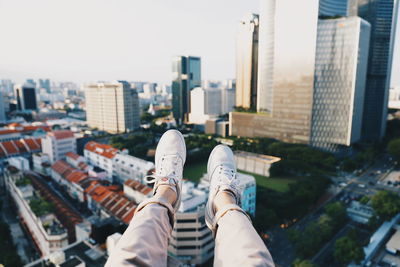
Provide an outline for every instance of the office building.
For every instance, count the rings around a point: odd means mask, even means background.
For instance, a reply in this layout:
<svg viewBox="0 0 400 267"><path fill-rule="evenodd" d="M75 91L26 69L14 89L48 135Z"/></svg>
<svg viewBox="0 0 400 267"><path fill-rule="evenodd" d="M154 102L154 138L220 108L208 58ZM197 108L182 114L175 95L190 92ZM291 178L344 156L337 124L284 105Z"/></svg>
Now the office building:
<svg viewBox="0 0 400 267"><path fill-rule="evenodd" d="M240 23L237 36L236 45L236 106L246 108L256 108L257 95L258 67L258 50L259 16L255 14L248 14Z"/></svg>
<svg viewBox="0 0 400 267"><path fill-rule="evenodd" d="M356 15L368 21L371 25L371 32L366 86L362 127L362 139L365 141L378 141L385 135L387 116L388 99L390 83L393 51L394 36L396 21L396 16L394 16L394 6L395 0L358 0L356 8L351 15Z"/></svg>
<svg viewBox="0 0 400 267"><path fill-rule="evenodd" d="M253 137L257 136L275 138L286 142L303 143L309 143L311 126L312 110L312 99L314 83L314 75L318 18L318 0L307 1L307 9L304 8L305 1L275 0L263 0L261 3L259 45L259 61L257 96L257 111L263 114L230 112L230 135Z"/></svg>
<svg viewBox="0 0 400 267"><path fill-rule="evenodd" d="M204 211L208 193L195 187L195 185L191 182L184 182L182 186L182 201L179 209L176 215L176 221L169 242L168 253L179 260L183 263L199 265L203 264L214 255L214 240L211 232L208 228L205 222Z"/></svg>
<svg viewBox="0 0 400 267"><path fill-rule="evenodd" d="M226 87L222 87L221 90L221 114L227 114L232 111L234 111L234 110L236 103L236 90L233 88Z"/></svg>
<svg viewBox="0 0 400 267"><path fill-rule="evenodd" d="M18 85L14 87L14 95L16 99L17 103L17 109L20 110L37 110L37 109L36 88L34 84L28 83L27 83L22 86Z"/></svg>
<svg viewBox="0 0 400 267"><path fill-rule="evenodd" d="M49 132L42 140L42 149L43 153L47 154L51 163L53 163L59 160L66 160L66 153L71 152L76 153L76 139L72 131L66 130L58 131Z"/></svg>
<svg viewBox="0 0 400 267"><path fill-rule="evenodd" d="M94 128L112 133L117 133L130 132L140 127L140 110L138 96L136 90L131 89L128 83L119 81L121 82L89 84L85 86L86 103L87 121L89 126Z"/></svg>
<svg viewBox="0 0 400 267"><path fill-rule="evenodd" d="M39 89L46 89L44 90L48 93L51 93L51 89L50 80L48 79L39 79Z"/></svg>
<svg viewBox="0 0 400 267"><path fill-rule="evenodd" d="M364 97L365 91L368 57L370 33L370 24L364 20L358 17L347 17L349 18L329 19L321 19L318 23L317 52L316 51L315 75L312 116L311 143L312 146L333 152L340 152L341 148L347 147L356 142L360 141L363 115Z"/></svg>
<svg viewBox="0 0 400 267"><path fill-rule="evenodd" d="M344 16L348 16L350 12L350 10L354 5L354 3L358 0L319 0L319 13L321 17L329 17Z"/></svg>
<svg viewBox="0 0 400 267"><path fill-rule="evenodd" d="M221 115L222 99L222 90L217 88L211 88L205 89L201 87L197 87L190 92L190 98L192 99L191 104L191 111L189 115L189 122L195 124L204 124L209 119Z"/></svg>
<svg viewBox="0 0 400 267"><path fill-rule="evenodd" d="M172 92L173 96L172 100L173 110L173 115L175 119L177 124L181 124L188 121L188 114L191 112L190 107L190 91L195 88L201 86L201 60L199 57L185 56L174 57L173 61L172 72L173 70Z"/></svg>

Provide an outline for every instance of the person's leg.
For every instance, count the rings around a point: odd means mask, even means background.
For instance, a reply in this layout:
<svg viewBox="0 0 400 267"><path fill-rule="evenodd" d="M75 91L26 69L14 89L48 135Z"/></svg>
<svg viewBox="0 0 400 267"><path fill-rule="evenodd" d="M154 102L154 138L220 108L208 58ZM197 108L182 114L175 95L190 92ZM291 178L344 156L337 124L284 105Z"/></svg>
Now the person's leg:
<svg viewBox="0 0 400 267"><path fill-rule="evenodd" d="M173 210L172 205L176 200L176 193L167 186L160 186L156 194L150 199L140 205L136 213L129 226L119 241L116 247L110 256L105 266L107 267L122 266L166 266L167 260L167 255L168 239L172 230L171 220L173 220Z"/></svg>
<svg viewBox="0 0 400 267"><path fill-rule="evenodd" d="M183 168L186 157L186 148L183 136L177 130L169 130L161 138L156 149L155 162L156 173L147 178L148 183L154 183L153 193L153 197L141 203L137 208L129 226L117 244L106 263L106 267L133 266L167 266L167 253L168 239L171 233L173 226L175 213L180 206L181 198L181 189Z"/></svg>
<svg viewBox="0 0 400 267"><path fill-rule="evenodd" d="M220 217L217 224L217 228L215 240L215 245L214 266L274 266L272 258L264 243L254 228L248 217L241 211L232 209L228 209L225 214ZM223 211L226 206L237 203L230 193L222 192L217 195L214 202L216 213L217 215L219 211Z"/></svg>
<svg viewBox="0 0 400 267"><path fill-rule="evenodd" d="M215 238L215 245L214 266L274 266L272 258L266 247L252 225L250 218L240 207L241 200L240 187L240 182L237 177L235 159L233 153L228 146L218 145L212 152L209 158L207 169L210 182L210 192L206 208L206 221L207 225L212 231Z"/></svg>

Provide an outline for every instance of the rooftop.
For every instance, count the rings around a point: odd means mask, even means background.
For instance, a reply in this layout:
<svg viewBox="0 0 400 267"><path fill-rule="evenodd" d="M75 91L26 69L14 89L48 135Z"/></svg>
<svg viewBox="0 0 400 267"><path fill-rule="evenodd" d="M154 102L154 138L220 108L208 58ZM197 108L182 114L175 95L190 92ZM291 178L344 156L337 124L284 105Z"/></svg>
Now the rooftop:
<svg viewBox="0 0 400 267"><path fill-rule="evenodd" d="M89 141L85 146L85 150L87 150L93 153L95 153L101 156L105 157L109 159L112 159L117 155L118 151L119 150L109 145L105 144L98 143L93 141Z"/></svg>
<svg viewBox="0 0 400 267"><path fill-rule="evenodd" d="M74 135L72 131L66 130L59 130L61 131L56 131L50 132L49 131L48 136L53 137L57 140L67 139L70 138L74 138Z"/></svg>
<svg viewBox="0 0 400 267"><path fill-rule="evenodd" d="M249 152L241 151L235 151L234 154L236 156L250 158L257 161L262 162L266 164L272 164L277 162L281 160L281 158L267 155L253 153Z"/></svg>
<svg viewBox="0 0 400 267"><path fill-rule="evenodd" d="M123 184L133 189L134 190L139 192L145 195L150 194L148 193L152 192L152 188L149 187L137 181L133 180L128 180Z"/></svg>

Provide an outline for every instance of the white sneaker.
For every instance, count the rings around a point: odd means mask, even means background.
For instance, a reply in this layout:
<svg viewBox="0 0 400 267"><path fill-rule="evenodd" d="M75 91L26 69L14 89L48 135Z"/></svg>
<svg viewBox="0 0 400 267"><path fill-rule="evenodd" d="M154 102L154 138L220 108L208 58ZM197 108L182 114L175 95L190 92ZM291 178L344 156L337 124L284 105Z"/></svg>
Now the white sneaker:
<svg viewBox="0 0 400 267"><path fill-rule="evenodd" d="M177 194L177 201L172 205L175 211L178 211L181 201L181 190L182 184L183 168L186 158L186 147L184 138L180 132L176 130L169 130L163 134L156 148L155 161L155 166L156 172L154 175L148 176L144 179L149 183L154 183L153 191L153 195L156 193L157 189L160 185L169 185Z"/></svg>
<svg viewBox="0 0 400 267"><path fill-rule="evenodd" d="M228 147L224 145L217 145L211 153L208 161L207 170L210 183L210 189L208 201L206 207L205 216L207 225L213 232L215 235L216 228L215 213L213 205L213 202L218 193L224 191L228 191L235 197L237 206L240 206L241 197L238 189L239 181L236 175L236 168L235 159L232 150Z"/></svg>

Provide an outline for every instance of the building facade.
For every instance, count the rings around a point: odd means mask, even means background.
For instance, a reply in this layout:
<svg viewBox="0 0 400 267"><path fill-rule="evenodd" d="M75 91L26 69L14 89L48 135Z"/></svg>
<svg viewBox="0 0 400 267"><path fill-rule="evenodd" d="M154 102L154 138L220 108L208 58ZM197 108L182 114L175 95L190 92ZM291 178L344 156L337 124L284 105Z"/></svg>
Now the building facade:
<svg viewBox="0 0 400 267"><path fill-rule="evenodd" d="M391 27L397 22L393 20L394 5L395 0L358 0L357 5L356 14L351 15L357 15L367 21L371 24L371 30L366 90L365 93L363 125L362 134L363 141L378 141L385 135L386 127L389 89L390 85L391 70L393 51L393 45L395 37L394 33L395 27Z"/></svg>
<svg viewBox="0 0 400 267"><path fill-rule="evenodd" d="M150 173L155 167L154 163L132 156L131 156L123 152L116 155L113 160L113 171L118 183L123 184L127 180L131 179L141 182L139 183L144 183L144 177Z"/></svg>
<svg viewBox="0 0 400 267"><path fill-rule="evenodd" d="M309 143L311 126L312 106L312 99L314 83L314 70L318 17L318 0L307 1L306 13L297 10L304 10L304 1L276 0L262 0L261 4L259 45L259 60L257 106L257 111L265 114L245 113L230 113L230 127L232 135L253 137L257 136L274 138L284 141L298 143Z"/></svg>
<svg viewBox="0 0 400 267"><path fill-rule="evenodd" d="M248 14L245 18L240 21L236 43L236 106L246 108L256 108L257 95L258 65L258 52L259 18L258 14Z"/></svg>
<svg viewBox="0 0 400 267"><path fill-rule="evenodd" d="M15 86L14 91L14 95L17 101L17 109L20 110L37 110L37 105L36 90L35 85L30 83L27 83L22 86L20 85Z"/></svg>
<svg viewBox="0 0 400 267"><path fill-rule="evenodd" d="M169 241L168 253L179 260L183 263L200 265L203 264L211 258L214 254L214 240L211 232L208 228L205 222L205 206L207 199L207 192L195 188L194 184L190 182L184 182L182 189L182 200L181 205L176 215L175 225Z"/></svg>
<svg viewBox="0 0 400 267"><path fill-rule="evenodd" d="M72 131L64 130L60 131L56 131L50 132L42 139L42 152L48 155L51 163L53 163L58 160L64 160L66 157L66 153L71 152L76 153L76 139Z"/></svg>
<svg viewBox="0 0 400 267"><path fill-rule="evenodd" d="M85 85L86 109L88 126L112 133L120 133L132 131L140 127L140 111L138 95L136 90L130 88L130 86L127 82L119 81L120 82L108 83L101 83Z"/></svg>
<svg viewBox="0 0 400 267"><path fill-rule="evenodd" d="M68 235L67 231L56 218L53 213L47 212L41 212L44 214L35 214L31 208L30 202L35 201L40 201L32 185L28 181L21 182L22 179L28 179L23 177L22 173L16 168L10 165L4 172L6 187L8 192L16 206L20 219L27 228L30 235L43 256L47 256L54 252L59 250L68 245Z"/></svg>
<svg viewBox="0 0 400 267"><path fill-rule="evenodd" d="M108 176L108 180L112 181L112 178L114 174L114 170L113 165L114 159L119 150L109 145L103 144L98 143L93 141L89 141L85 146L84 151L84 156L88 164L99 167L106 171Z"/></svg>
<svg viewBox="0 0 400 267"><path fill-rule="evenodd" d="M312 119L311 142L312 146L338 153L341 149L361 140L361 134L366 80L370 33L370 24L361 18L355 17L347 17L349 18L331 19L319 19L318 28L317 49L315 67L315 78L313 100Z"/></svg>
<svg viewBox="0 0 400 267"><path fill-rule="evenodd" d="M195 88L201 86L201 60L199 57L187 56L181 56L173 58L172 72L173 76L172 87L172 95L173 115L175 119L177 124L182 124L188 120L188 115L190 112L190 91Z"/></svg>

